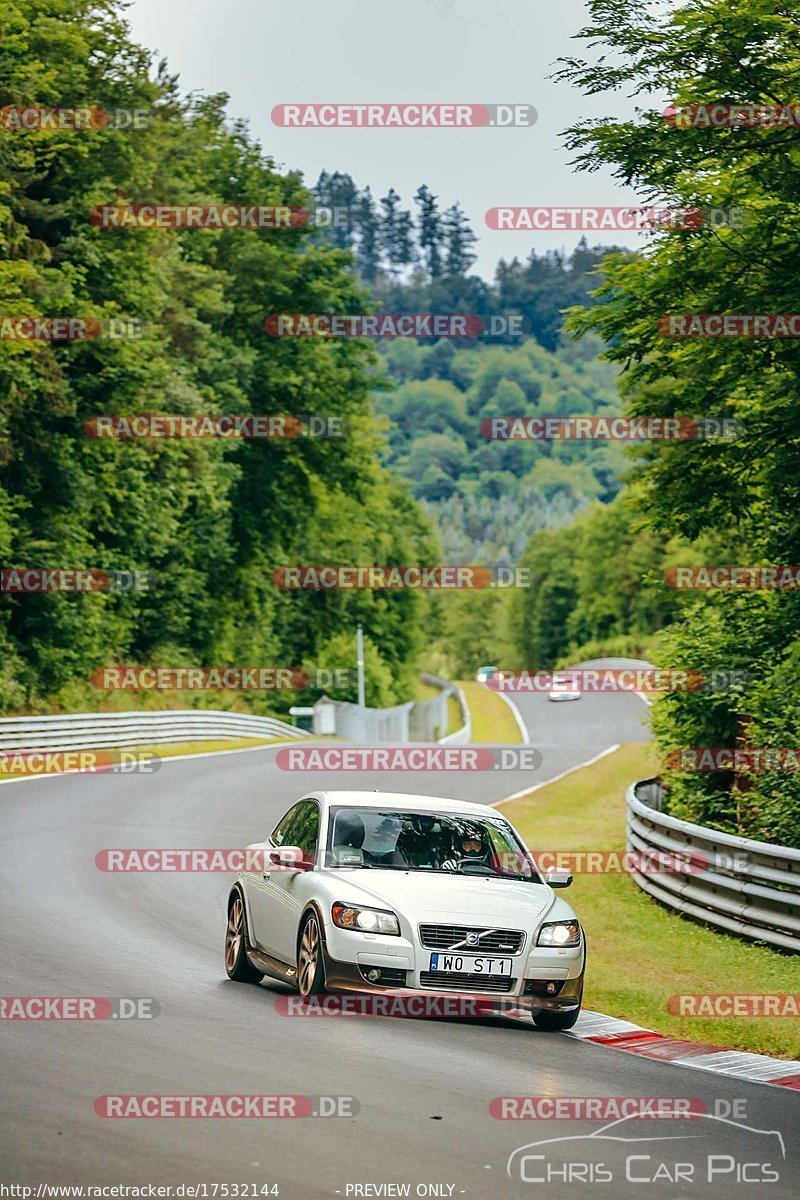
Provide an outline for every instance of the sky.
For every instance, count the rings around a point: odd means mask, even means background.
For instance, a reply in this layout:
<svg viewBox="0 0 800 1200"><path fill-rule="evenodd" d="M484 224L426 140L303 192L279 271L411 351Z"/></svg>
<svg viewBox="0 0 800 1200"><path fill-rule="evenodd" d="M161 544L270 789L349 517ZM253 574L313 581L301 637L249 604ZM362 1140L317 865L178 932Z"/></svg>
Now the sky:
<svg viewBox="0 0 800 1200"><path fill-rule="evenodd" d="M591 206L636 204L637 196L604 173L575 173L560 134L571 123L588 117L633 115L634 103L624 96L584 98L577 89L550 80L556 58L581 51L582 42L572 40L587 18L583 0L338 0L290 0L239 0L228 6L218 0L133 0L127 14L136 40L167 58L184 91L228 92L230 115L246 118L254 135L282 169L300 169L310 185L322 169L348 171L360 187L369 184L377 198L394 186L408 208L420 183L427 183L443 208L459 200L479 238L476 271L490 279L499 258L527 257L531 249L573 248L581 233L489 230L484 213L496 206ZM344 129L281 128L272 123L271 112L276 103L522 103L534 105L539 115L533 127L454 129ZM589 241L637 245L637 234L591 233Z"/></svg>

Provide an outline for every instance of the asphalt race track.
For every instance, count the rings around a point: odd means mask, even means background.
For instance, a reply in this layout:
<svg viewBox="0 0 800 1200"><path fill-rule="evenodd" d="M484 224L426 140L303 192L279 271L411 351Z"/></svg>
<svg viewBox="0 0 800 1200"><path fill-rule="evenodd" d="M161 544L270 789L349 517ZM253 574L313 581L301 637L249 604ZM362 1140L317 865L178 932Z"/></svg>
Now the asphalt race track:
<svg viewBox="0 0 800 1200"><path fill-rule="evenodd" d="M658 1169L657 1196L796 1197L800 1192L800 1168L796 1147L800 1100L797 1093L647 1060L516 1022L359 1018L288 1018L275 1011L280 985L236 985L225 978L222 955L228 875L110 875L95 868L95 854L105 847L237 847L265 837L292 800L313 787L362 787L447 795L490 803L586 760L613 743L646 736L644 703L634 695L585 696L576 704L551 704L543 697L520 697L519 708L544 761L539 772L394 777L292 774L277 769L275 748L164 763L156 775L68 776L2 786L2 868L4 995L156 997L162 1010L153 1021L1 1021L3 1096L0 1160L6 1182L72 1184L277 1184L282 1198L398 1195L384 1185L411 1183L410 1194L477 1197L534 1196L544 1186L505 1171L510 1153L529 1142L591 1134L597 1123L495 1120L487 1109L493 1096L669 1096L746 1102L746 1126L783 1134L787 1160L775 1149L778 1139L720 1122L641 1121L618 1136L643 1139L635 1143L604 1142L572 1151L586 1177L568 1182L566 1167L546 1185L549 1196L640 1196ZM94 1114L94 1100L106 1094L261 1093L356 1096L358 1116L283 1120L106 1119ZM700 1165L691 1181L688 1164L721 1155L712 1185ZM755 1182L765 1162L779 1173L779 1182ZM628 963L620 943L620 972L646 971L646 963ZM536 1180L542 1163L528 1159L524 1177ZM624 1158L639 1155L631 1172L637 1182L626 1182ZM597 1177L598 1163L613 1171L613 1183ZM669 1181L683 1162L683 1179Z"/></svg>

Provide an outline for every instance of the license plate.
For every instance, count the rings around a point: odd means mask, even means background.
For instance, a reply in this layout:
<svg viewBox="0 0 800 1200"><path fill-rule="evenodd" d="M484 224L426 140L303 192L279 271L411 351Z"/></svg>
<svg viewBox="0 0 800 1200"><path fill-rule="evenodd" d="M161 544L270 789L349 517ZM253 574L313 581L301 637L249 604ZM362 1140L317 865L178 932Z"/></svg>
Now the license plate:
<svg viewBox="0 0 800 1200"><path fill-rule="evenodd" d="M446 973L466 973L490 975L511 976L512 972L512 958L495 958L446 953L432 953L430 959L430 971Z"/></svg>

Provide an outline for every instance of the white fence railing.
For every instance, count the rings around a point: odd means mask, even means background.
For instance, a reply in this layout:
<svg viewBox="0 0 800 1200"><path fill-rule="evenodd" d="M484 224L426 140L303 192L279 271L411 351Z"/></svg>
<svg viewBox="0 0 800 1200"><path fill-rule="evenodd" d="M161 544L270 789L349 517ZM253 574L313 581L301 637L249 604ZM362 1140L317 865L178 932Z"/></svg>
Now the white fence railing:
<svg viewBox="0 0 800 1200"><path fill-rule="evenodd" d="M324 701L333 707L336 736L359 742L403 744L411 742L437 742L441 744L459 744L470 740L471 732L469 711L462 691L451 682L429 674L422 674L422 681L440 690L438 695L426 701L410 702L390 708L370 708L351 703L338 701ZM446 734L448 723L448 697L455 694L462 716L462 727L451 735Z"/></svg>
<svg viewBox="0 0 800 1200"><path fill-rule="evenodd" d="M334 701L336 736L357 742L374 743L405 743L409 741L409 719L411 710L414 706L412 702L389 708L370 708L347 702Z"/></svg>
<svg viewBox="0 0 800 1200"><path fill-rule="evenodd" d="M303 731L280 720L247 714L215 710L196 710L192 709L106 713L61 714L50 716L23 716L0 718L0 751L52 749L88 749L217 739L258 738L296 738L310 736Z"/></svg>
<svg viewBox="0 0 800 1200"><path fill-rule="evenodd" d="M650 896L684 914L748 939L766 942L780 948L800 951L800 850L754 840L708 829L659 812L660 788L655 780L632 784L627 793L627 850L646 856L661 855L657 869L631 872L638 885ZM691 871L671 870L672 857L692 856Z"/></svg>

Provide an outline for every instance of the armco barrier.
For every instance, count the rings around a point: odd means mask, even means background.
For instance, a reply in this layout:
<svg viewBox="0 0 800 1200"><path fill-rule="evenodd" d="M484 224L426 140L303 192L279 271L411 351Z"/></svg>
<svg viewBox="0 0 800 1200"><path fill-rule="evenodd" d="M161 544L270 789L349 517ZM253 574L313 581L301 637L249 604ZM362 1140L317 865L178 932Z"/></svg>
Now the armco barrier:
<svg viewBox="0 0 800 1200"><path fill-rule="evenodd" d="M686 915L748 939L766 942L779 948L800 951L800 851L712 830L674 818L660 811L660 787L654 779L632 784L627 793L627 850L642 853L657 851L670 855L695 851L707 869L690 873L661 869L656 873L631 872L636 882L651 897Z"/></svg>
<svg viewBox="0 0 800 1200"><path fill-rule="evenodd" d="M302 730L276 719L226 711L192 710L135 711L129 712L62 714L47 716L23 716L0 718L0 751L51 749L88 749L216 739L233 739L245 737L281 738L297 738L310 736Z"/></svg>

